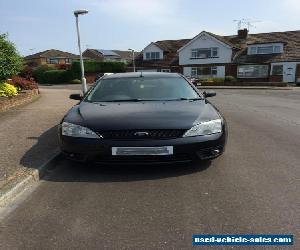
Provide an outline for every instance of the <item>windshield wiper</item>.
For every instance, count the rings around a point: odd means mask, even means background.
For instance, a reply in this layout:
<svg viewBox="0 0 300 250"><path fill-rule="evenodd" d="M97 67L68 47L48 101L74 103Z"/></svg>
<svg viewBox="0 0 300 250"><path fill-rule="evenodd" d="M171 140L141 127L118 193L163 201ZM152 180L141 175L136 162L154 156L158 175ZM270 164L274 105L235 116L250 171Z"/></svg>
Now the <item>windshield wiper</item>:
<svg viewBox="0 0 300 250"><path fill-rule="evenodd" d="M199 100L203 100L203 99L199 97L197 98L187 98L181 97L183 98L171 99L168 101L175 101L186 100L195 101Z"/></svg>
<svg viewBox="0 0 300 250"><path fill-rule="evenodd" d="M98 101L101 102L137 102L144 101L143 99L133 98L131 99L124 99L112 100L108 100Z"/></svg>

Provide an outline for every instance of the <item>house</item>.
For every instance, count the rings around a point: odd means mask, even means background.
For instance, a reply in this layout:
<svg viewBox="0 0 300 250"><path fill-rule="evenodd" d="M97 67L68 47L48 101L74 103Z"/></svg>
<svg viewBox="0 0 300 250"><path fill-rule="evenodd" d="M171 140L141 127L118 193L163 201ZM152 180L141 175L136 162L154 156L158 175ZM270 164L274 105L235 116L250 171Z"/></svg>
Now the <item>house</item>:
<svg viewBox="0 0 300 250"><path fill-rule="evenodd" d="M177 50L179 49L191 39L182 39L180 40L164 40L160 41L152 42L144 48L143 52L138 56L135 61L136 65L136 71L142 71L175 72L182 72L178 62L178 55Z"/></svg>
<svg viewBox="0 0 300 250"><path fill-rule="evenodd" d="M205 31L203 31L191 39L161 41L149 44L143 51L143 57L139 63L143 70L148 70L163 71L168 68L173 72L180 72L189 77L208 78L224 77L230 75L235 77L242 81L269 81L300 82L300 31L273 32L269 33L249 34L247 29L243 29L238 31L237 35L225 36L221 36ZM172 51L172 59L167 57L169 51ZM171 46L167 48L162 45L167 44Z"/></svg>
<svg viewBox="0 0 300 250"><path fill-rule="evenodd" d="M132 52L130 51L114 50L94 49L87 49L83 52L83 56L91 60L100 61L114 61L128 63L132 61ZM140 54L138 53L140 52L135 52L136 55Z"/></svg>
<svg viewBox="0 0 300 250"><path fill-rule="evenodd" d="M47 50L30 55L24 57L25 63L30 66L34 67L45 64L71 64L73 60L79 60L79 56L71 53L53 49L49 49L51 50Z"/></svg>

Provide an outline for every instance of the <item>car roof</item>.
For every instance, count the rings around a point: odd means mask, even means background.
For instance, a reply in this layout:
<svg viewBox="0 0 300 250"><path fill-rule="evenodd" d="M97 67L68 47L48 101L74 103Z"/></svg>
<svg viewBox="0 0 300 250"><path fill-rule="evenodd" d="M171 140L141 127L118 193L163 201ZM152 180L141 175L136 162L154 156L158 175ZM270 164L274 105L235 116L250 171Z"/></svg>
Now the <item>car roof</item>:
<svg viewBox="0 0 300 250"><path fill-rule="evenodd" d="M122 78L129 78L144 77L180 77L180 74L176 73L155 72L154 72L129 72L125 73L119 73L108 75L103 76L102 80L103 79L107 79Z"/></svg>

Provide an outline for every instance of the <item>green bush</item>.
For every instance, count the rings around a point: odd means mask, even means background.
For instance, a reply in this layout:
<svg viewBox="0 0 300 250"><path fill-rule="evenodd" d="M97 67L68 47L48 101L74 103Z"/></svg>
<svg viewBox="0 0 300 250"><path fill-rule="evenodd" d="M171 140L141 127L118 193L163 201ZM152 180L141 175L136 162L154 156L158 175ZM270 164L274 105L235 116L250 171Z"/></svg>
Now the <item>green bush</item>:
<svg viewBox="0 0 300 250"><path fill-rule="evenodd" d="M214 77L210 78L202 78L201 77L200 82L202 81L203 82L212 82L210 83L219 82L224 82L224 78L218 77L212 78Z"/></svg>
<svg viewBox="0 0 300 250"><path fill-rule="evenodd" d="M74 79L69 82L72 84L81 84L81 80L77 79Z"/></svg>
<svg viewBox="0 0 300 250"><path fill-rule="evenodd" d="M230 76L225 76L225 81L228 82L235 82L236 80L236 78L232 76L228 75Z"/></svg>
<svg viewBox="0 0 300 250"><path fill-rule="evenodd" d="M86 73L107 73L105 72L116 73L125 72L126 70L126 66L124 63L120 62L104 62L88 61L84 61L84 68ZM71 68L74 73L80 74L81 71L80 66L80 62L78 61L74 61Z"/></svg>
<svg viewBox="0 0 300 250"><path fill-rule="evenodd" d="M7 97L16 96L18 93L17 88L10 84L6 83L0 83L0 97Z"/></svg>
<svg viewBox="0 0 300 250"><path fill-rule="evenodd" d="M215 77L217 78L212 78L212 81L217 83L222 82L224 82L224 78L220 77Z"/></svg>
<svg viewBox="0 0 300 250"><path fill-rule="evenodd" d="M213 82L212 78L200 78L199 81L202 82Z"/></svg>
<svg viewBox="0 0 300 250"><path fill-rule="evenodd" d="M0 80L5 80L15 75L20 71L22 67L23 61L21 57L18 53L16 49L14 44L9 41L6 34L0 34Z"/></svg>
<svg viewBox="0 0 300 250"><path fill-rule="evenodd" d="M73 72L70 70L49 70L47 71L46 71L42 74L41 74L39 82L42 84L58 84L67 83L74 79Z"/></svg>
<svg viewBox="0 0 300 250"><path fill-rule="evenodd" d="M42 79L44 72L51 70L53 70L56 68L53 65L49 66L51 65L44 64L39 66L33 70L32 75L35 79L38 82L42 82Z"/></svg>

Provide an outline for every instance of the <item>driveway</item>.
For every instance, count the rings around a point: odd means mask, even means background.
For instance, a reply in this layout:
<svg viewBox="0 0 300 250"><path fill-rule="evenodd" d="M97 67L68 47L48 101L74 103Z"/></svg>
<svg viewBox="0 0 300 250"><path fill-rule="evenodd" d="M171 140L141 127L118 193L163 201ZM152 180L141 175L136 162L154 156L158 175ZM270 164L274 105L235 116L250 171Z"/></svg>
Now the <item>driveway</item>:
<svg viewBox="0 0 300 250"><path fill-rule="evenodd" d="M24 201L20 201L18 207L2 220L0 237L1 249L57 249L62 248L75 249L192 249L192 234L293 234L296 243L294 247L299 249L300 229L300 153L300 91L294 90L285 91L277 90L217 90L217 97L210 99L225 115L229 128L229 137L226 154L214 161L200 165L182 165L170 167L97 167L75 164L63 159L41 182Z"/></svg>

